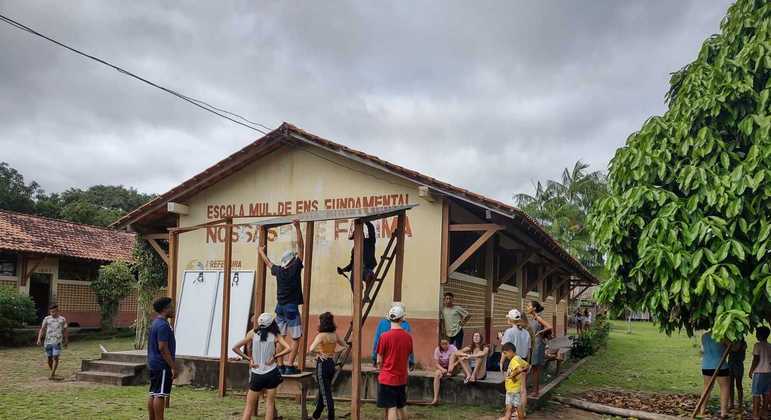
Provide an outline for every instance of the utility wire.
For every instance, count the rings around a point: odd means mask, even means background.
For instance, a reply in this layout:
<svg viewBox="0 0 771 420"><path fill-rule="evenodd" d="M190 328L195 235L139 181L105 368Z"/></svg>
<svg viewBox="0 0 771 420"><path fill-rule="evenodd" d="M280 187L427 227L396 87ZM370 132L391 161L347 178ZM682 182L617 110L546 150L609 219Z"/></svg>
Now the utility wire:
<svg viewBox="0 0 771 420"><path fill-rule="evenodd" d="M77 54L112 68L117 71L179 98L195 106L240 125L261 133L266 134L273 129L264 125L250 120L240 115L214 106L202 100L191 97L153 82L109 62L79 50L56 40L4 15L0 14L0 20L16 28L37 36L66 49Z"/></svg>

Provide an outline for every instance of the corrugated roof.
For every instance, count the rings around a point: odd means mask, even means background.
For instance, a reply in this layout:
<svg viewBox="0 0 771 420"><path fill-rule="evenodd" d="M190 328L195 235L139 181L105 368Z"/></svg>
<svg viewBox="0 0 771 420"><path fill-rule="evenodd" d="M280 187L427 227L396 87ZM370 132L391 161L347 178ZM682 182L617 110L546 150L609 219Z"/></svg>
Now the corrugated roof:
<svg viewBox="0 0 771 420"><path fill-rule="evenodd" d="M304 141L346 157L359 159L391 172L409 179L418 184L427 186L435 190L510 217L547 249L556 254L569 266L588 279L597 282L596 278L577 260L560 246L543 228L538 222L519 209L494 199L452 185L434 178L384 160L376 156L365 153L314 135L291 124L285 122L281 126L172 189L134 210L115 222L112 226L123 226L139 222L144 218L154 214L165 213L165 204L170 201L183 201L236 171L251 162L281 146L282 140L291 142Z"/></svg>
<svg viewBox="0 0 771 420"><path fill-rule="evenodd" d="M112 229L82 224L2 210L0 210L0 250L52 255L57 255L103 261L131 260L135 238L133 234Z"/></svg>

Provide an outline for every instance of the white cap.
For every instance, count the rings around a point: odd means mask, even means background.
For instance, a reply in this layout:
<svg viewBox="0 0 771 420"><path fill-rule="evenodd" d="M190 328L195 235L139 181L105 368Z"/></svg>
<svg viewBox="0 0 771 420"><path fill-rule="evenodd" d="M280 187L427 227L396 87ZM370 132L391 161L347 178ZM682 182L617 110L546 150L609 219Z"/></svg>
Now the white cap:
<svg viewBox="0 0 771 420"><path fill-rule="evenodd" d="M284 253L281 258L281 264L284 268L285 267L295 258L296 254L294 251L290 250Z"/></svg>
<svg viewBox="0 0 771 420"><path fill-rule="evenodd" d="M392 306L387 315L389 320L393 321L401 319L405 317L406 313L404 305L400 303L397 303Z"/></svg>
<svg viewBox="0 0 771 420"><path fill-rule="evenodd" d="M270 326L273 323L274 319L274 315L270 313L263 313L257 318L257 323L259 326L266 327Z"/></svg>
<svg viewBox="0 0 771 420"><path fill-rule="evenodd" d="M516 309L511 309L507 314L506 318L512 321L517 321L521 320L521 313L520 311Z"/></svg>

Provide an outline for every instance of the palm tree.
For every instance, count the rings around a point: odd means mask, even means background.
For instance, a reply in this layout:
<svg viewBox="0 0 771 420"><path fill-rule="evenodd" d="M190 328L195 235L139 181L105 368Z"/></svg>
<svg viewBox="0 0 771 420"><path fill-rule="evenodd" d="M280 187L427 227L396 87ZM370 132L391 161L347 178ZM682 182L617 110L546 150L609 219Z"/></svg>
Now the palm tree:
<svg viewBox="0 0 771 420"><path fill-rule="evenodd" d="M534 195L521 193L514 196L515 205L540 222L552 236L589 269L596 274L601 273L603 262L602 256L592 242L590 233L586 227L587 217L594 202L607 194L607 178L601 171L587 172L590 165L579 160L571 170L565 167L560 181L548 180L544 183L537 181Z"/></svg>

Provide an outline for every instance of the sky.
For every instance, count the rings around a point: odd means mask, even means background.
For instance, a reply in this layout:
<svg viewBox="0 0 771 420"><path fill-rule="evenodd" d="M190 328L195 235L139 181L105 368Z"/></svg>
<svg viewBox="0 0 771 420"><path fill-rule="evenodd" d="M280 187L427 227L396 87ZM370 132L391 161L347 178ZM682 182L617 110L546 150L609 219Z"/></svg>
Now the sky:
<svg viewBox="0 0 771 420"><path fill-rule="evenodd" d="M312 133L510 204L515 193L532 193L537 180L556 179L579 159L591 164L591 170L605 170L616 149L651 116L665 112L669 75L694 59L703 41L718 30L729 1L540 1L298 2L280 1L164 2L0 1L0 12L45 34L125 68L155 82L274 128L286 121ZM50 192L97 184L126 185L148 193L162 193L260 137L258 133L198 109L170 95L0 22L0 158Z"/></svg>

